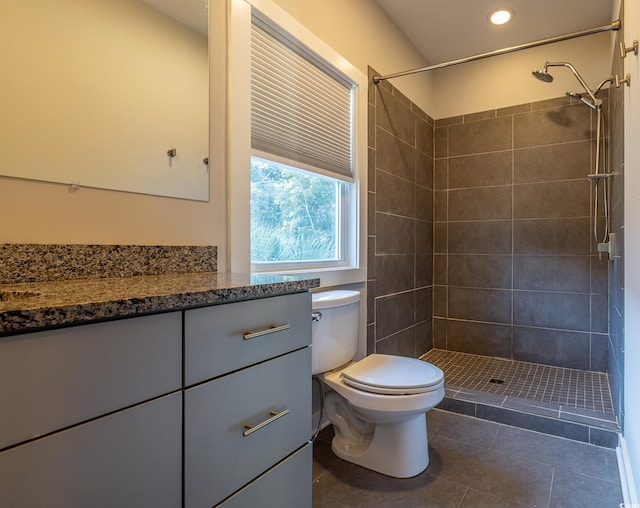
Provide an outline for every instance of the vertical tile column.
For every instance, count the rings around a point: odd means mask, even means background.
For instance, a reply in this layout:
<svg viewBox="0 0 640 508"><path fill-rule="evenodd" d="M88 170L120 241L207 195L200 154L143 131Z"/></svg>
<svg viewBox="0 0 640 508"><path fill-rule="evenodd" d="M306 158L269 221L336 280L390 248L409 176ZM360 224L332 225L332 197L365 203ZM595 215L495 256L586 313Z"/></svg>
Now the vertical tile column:
<svg viewBox="0 0 640 508"><path fill-rule="evenodd" d="M368 272L368 352L373 352L418 357L432 348L433 185L433 120L388 82L375 85L370 80L369 98L369 194L368 245L369 249ZM377 73L369 68L370 78Z"/></svg>
<svg viewBox="0 0 640 508"><path fill-rule="evenodd" d="M609 267L609 292L610 296L609 309L610 322L608 352L608 373L614 407L619 421L624 422L620 415L624 398L624 253L624 100L625 90L624 86L617 89L613 86L610 90L610 155L611 163L609 169L614 175L609 181L610 187L610 207L611 215L610 230L615 236L615 256ZM614 52L612 64L612 75L624 76L624 61ZM616 49L624 37L624 22L621 29L616 34ZM622 3L619 19L623 19L624 11Z"/></svg>

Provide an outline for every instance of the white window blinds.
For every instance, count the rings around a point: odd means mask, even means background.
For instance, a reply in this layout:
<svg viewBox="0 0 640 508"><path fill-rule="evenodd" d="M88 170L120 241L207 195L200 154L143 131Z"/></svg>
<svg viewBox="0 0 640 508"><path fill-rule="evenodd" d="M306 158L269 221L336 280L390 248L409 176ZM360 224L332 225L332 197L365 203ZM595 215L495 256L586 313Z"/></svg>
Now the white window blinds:
<svg viewBox="0 0 640 508"><path fill-rule="evenodd" d="M353 83L301 45L289 40L254 15L252 22L251 55L251 124L252 148L270 154L322 170L342 179L353 180Z"/></svg>

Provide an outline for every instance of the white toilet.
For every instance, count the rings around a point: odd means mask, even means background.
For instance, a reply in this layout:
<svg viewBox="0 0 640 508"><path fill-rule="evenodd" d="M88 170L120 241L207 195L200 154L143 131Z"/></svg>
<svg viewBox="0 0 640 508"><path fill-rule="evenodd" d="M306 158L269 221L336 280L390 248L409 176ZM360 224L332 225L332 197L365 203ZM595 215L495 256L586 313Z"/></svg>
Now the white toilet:
<svg viewBox="0 0 640 508"><path fill-rule="evenodd" d="M444 397L444 376L442 371L434 365L412 358L388 355L372 354L357 362L352 362L357 353L360 293L356 291L334 290L312 294L313 321L312 328L312 370L331 390L325 397L325 409L328 419L334 426L335 436L332 442L332 450L340 458L392 477L405 478L417 475L426 469L429 463L426 422L426 412L438 404Z"/></svg>

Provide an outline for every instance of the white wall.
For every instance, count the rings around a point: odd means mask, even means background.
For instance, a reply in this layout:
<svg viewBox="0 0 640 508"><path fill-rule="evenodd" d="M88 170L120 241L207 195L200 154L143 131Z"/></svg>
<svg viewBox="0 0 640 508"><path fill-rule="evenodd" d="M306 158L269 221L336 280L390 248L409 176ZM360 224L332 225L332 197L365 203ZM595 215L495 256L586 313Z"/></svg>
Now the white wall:
<svg viewBox="0 0 640 508"><path fill-rule="evenodd" d="M380 6L373 0L273 0L366 75L368 64L383 75L425 66L427 63ZM392 83L427 113L434 108L435 102L431 84L432 76L424 73L409 79L397 79Z"/></svg>
<svg viewBox="0 0 640 508"><path fill-rule="evenodd" d="M591 88L595 88L599 83L610 75L611 53L611 34L606 32L562 42L524 50L434 71L434 94L438 99L431 110L426 111L435 119L483 111L562 96L567 91L583 91L571 72L565 68L550 68L549 72L555 77L553 83L544 83L534 78L531 74L532 70L541 69L546 61L571 62Z"/></svg>
<svg viewBox="0 0 640 508"><path fill-rule="evenodd" d="M625 58L625 73L630 73L632 77L631 86L626 88L625 105L625 198L625 311L625 368L625 399L624 403L625 435L630 465L637 488L640 478L640 297L640 145L638 141L640 134L640 69L638 58L631 53ZM631 45L632 40L640 38L640 4L635 0L626 0L624 4L625 14L625 37L627 46Z"/></svg>

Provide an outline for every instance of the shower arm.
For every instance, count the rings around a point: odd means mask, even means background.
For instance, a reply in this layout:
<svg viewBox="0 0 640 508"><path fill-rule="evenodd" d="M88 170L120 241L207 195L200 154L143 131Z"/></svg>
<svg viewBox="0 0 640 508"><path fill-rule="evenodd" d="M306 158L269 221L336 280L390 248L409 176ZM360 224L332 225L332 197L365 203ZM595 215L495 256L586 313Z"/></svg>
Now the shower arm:
<svg viewBox="0 0 640 508"><path fill-rule="evenodd" d="M587 93L593 102L594 109L598 107L599 100L595 97L595 93L590 90L588 86L572 64L567 62L546 62L544 66L545 72L548 67L558 67L560 66L569 68L579 82Z"/></svg>
<svg viewBox="0 0 640 508"><path fill-rule="evenodd" d="M381 81L403 76L444 68L451 66L478 60L500 55L549 44L607 31L618 31L621 27L621 20L616 20L611 24L563 35L510 47L445 62L415 69L382 76L374 76L373 81L376 85Z"/></svg>

